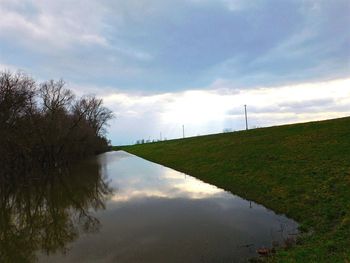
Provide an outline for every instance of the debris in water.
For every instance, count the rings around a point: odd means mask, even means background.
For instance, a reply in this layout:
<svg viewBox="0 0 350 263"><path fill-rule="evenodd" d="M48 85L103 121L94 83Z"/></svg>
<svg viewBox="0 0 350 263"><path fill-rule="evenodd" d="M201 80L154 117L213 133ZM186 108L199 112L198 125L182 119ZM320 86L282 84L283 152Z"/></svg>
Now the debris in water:
<svg viewBox="0 0 350 263"><path fill-rule="evenodd" d="M267 256L272 253L275 253L275 249L273 248L271 249L263 247L256 250L256 251L259 255L263 256Z"/></svg>

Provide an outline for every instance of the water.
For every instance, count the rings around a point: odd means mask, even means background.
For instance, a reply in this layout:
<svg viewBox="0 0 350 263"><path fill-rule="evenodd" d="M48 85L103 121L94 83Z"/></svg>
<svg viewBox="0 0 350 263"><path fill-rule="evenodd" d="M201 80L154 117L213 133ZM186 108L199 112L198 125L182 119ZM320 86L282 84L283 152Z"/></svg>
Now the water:
<svg viewBox="0 0 350 263"><path fill-rule="evenodd" d="M250 202L214 186L205 183L190 176L142 159L122 151L100 154L95 166L91 165L79 171L78 175L70 175L66 184L60 183L66 187L53 192L50 187L45 187L44 195L51 195L51 199L45 197L40 211L59 211L49 216L45 213L44 220L39 216L40 224L29 233L44 233L45 238L35 237L39 244L27 247L24 243L16 246L23 246L24 257L32 254L41 262L245 262L248 258L257 256L256 249L266 246L270 248L273 241L281 243L290 235L297 233L297 223L281 215L276 214L260 205ZM51 226L56 229L50 231Z"/></svg>

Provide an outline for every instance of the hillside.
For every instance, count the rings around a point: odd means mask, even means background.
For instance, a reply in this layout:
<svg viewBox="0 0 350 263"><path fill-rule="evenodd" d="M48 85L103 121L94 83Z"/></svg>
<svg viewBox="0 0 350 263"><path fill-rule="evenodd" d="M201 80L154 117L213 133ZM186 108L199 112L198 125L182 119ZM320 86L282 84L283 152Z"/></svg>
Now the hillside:
<svg viewBox="0 0 350 263"><path fill-rule="evenodd" d="M279 251L274 260L282 262L350 262L350 117L332 120L280 126L229 133L219 134L124 147L122 149L139 156L175 169L232 192L247 199L255 201L296 220L301 224L300 229L305 233L293 249Z"/></svg>

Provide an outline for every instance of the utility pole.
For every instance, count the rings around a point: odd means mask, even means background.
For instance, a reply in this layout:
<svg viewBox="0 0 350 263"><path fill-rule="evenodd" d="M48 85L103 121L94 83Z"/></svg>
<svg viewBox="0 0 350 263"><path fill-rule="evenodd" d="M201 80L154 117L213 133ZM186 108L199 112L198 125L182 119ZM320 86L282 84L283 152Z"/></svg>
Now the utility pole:
<svg viewBox="0 0 350 263"><path fill-rule="evenodd" d="M184 125L182 125L183 137L184 139L185 137L185 130Z"/></svg>
<svg viewBox="0 0 350 263"><path fill-rule="evenodd" d="M247 111L247 105L244 105L245 111L245 118L246 126L246 130L248 130L248 124Z"/></svg>

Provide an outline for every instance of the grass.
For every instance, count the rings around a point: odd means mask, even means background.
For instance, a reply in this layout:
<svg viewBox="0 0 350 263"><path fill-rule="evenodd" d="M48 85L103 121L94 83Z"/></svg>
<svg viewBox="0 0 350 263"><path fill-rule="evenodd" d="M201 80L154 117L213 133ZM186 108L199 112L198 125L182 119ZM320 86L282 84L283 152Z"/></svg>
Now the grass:
<svg viewBox="0 0 350 263"><path fill-rule="evenodd" d="M147 159L167 166L188 174L248 199L253 200L279 213L283 213L299 222L301 231L310 233L300 237L296 246L287 250L279 250L272 260L278 262L350 262L350 117L338 119L257 129L252 130L204 136L139 145L129 146L119 148Z"/></svg>

